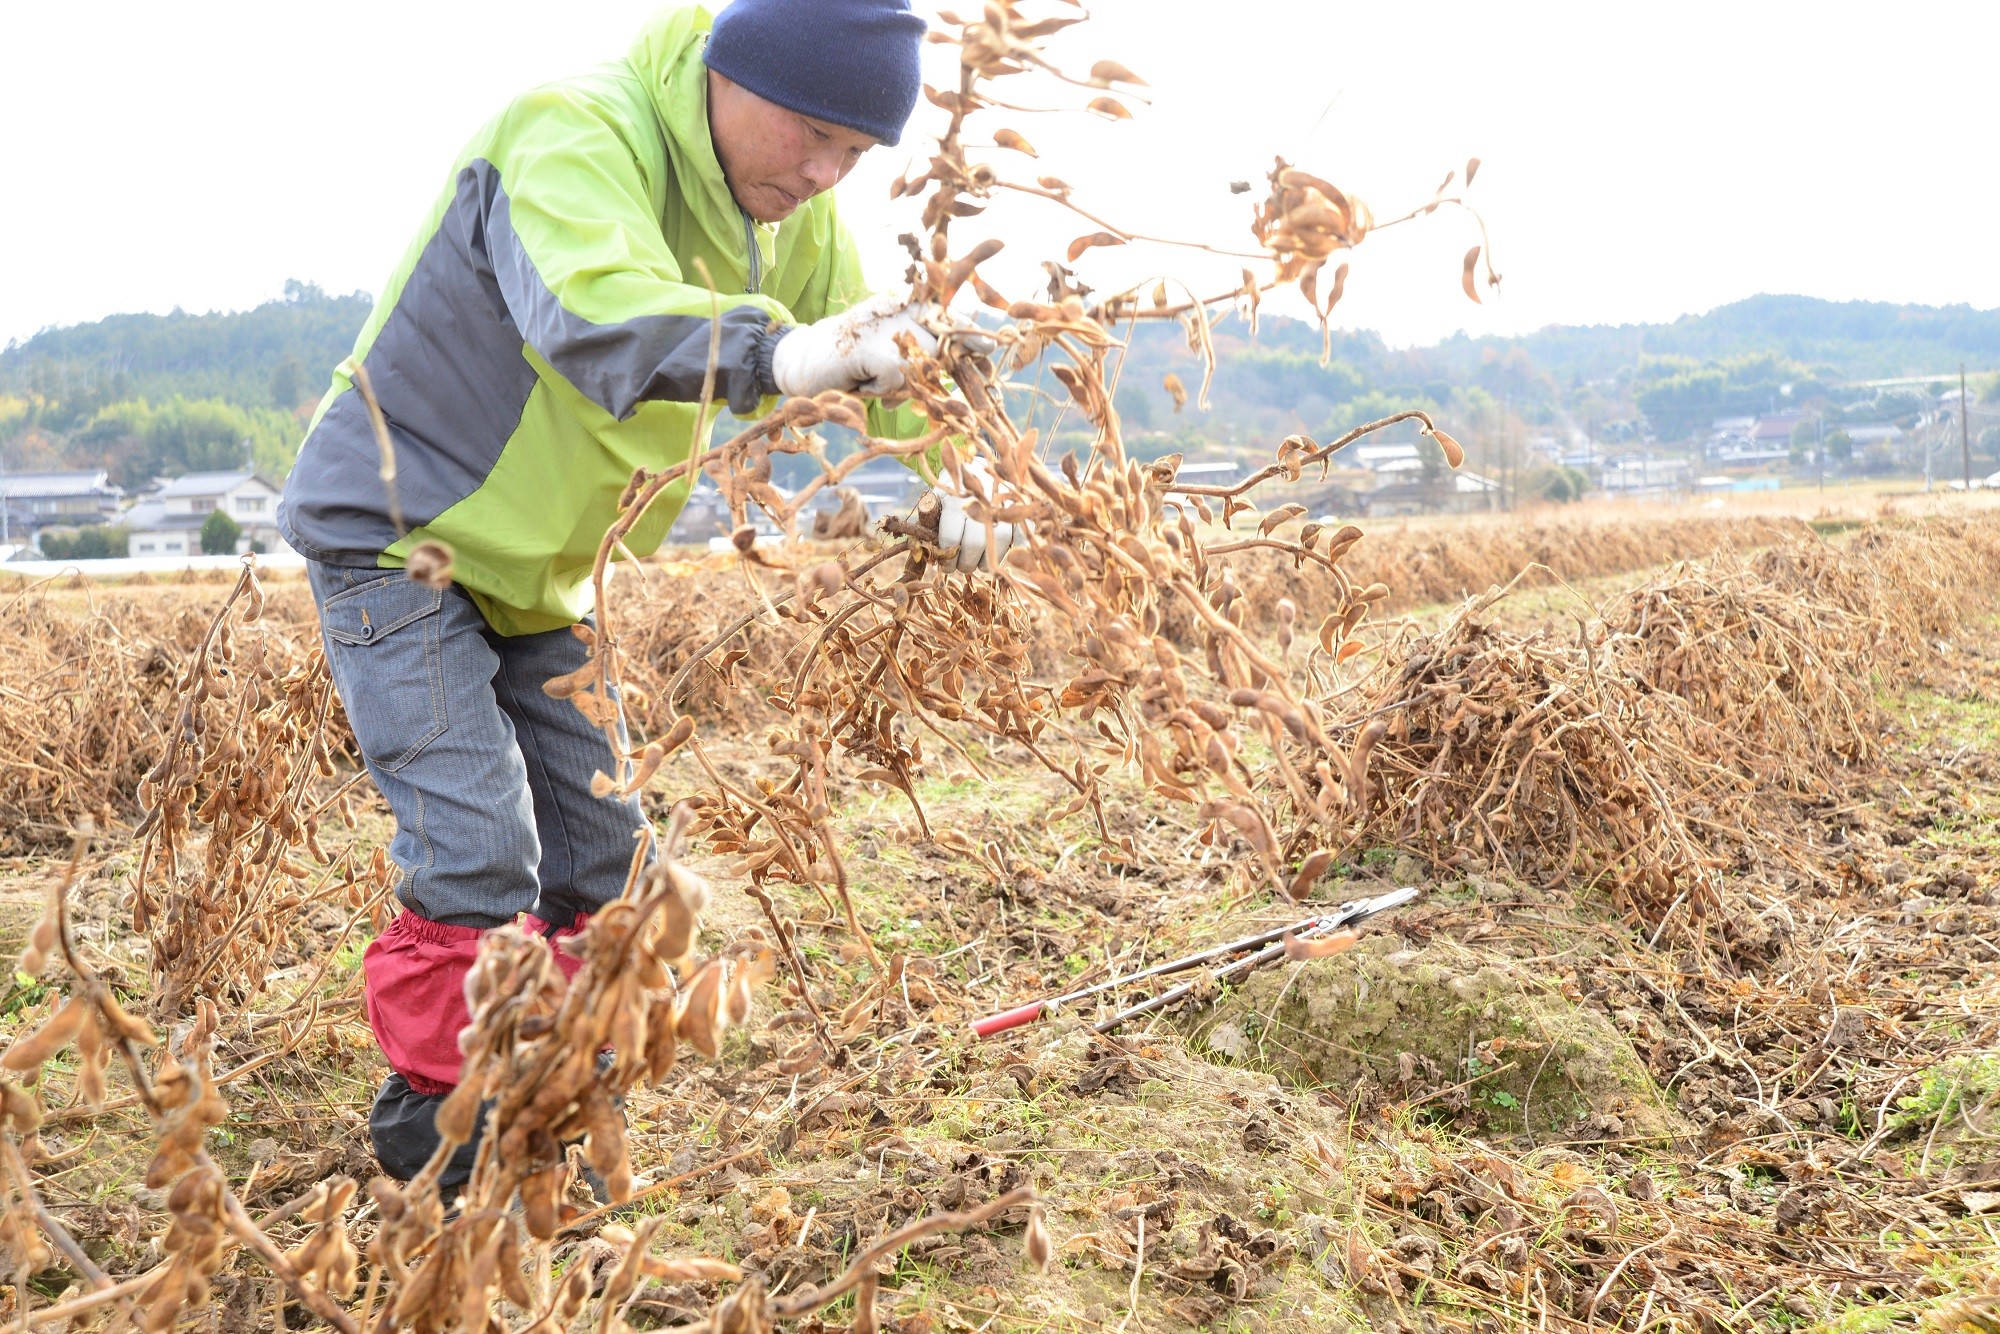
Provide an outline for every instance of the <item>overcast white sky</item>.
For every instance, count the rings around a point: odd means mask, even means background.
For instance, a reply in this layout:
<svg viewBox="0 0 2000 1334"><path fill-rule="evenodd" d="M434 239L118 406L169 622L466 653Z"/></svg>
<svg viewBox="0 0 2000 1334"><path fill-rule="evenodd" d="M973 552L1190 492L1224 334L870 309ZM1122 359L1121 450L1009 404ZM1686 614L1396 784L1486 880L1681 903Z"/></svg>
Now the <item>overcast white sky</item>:
<svg viewBox="0 0 2000 1334"><path fill-rule="evenodd" d="M1667 320L1760 292L2000 307L1992 56L2000 47L2000 3L1604 3L1326 3L1321 0L1097 0L1094 19L1060 38L1054 52L1080 70L1109 55L1151 80L1155 103L1124 124L996 114L1042 149L1041 163L994 154L1018 178L1049 171L1079 186L1078 199L1126 228L1243 244L1250 197L1230 196L1229 180L1260 177L1280 152L1367 200L1381 217L1405 210L1471 154L1485 161L1473 195L1491 224L1504 290L1478 307L1458 290L1458 257L1477 239L1469 219L1446 212L1371 239L1356 252L1340 321L1406 343L1567 323ZM623 54L654 0L277 3L0 2L0 341L121 310L238 309L275 296L292 276L338 291L379 288L469 133L516 91ZM893 237L914 219L885 189L940 113L922 104L901 150L876 150L840 192L881 280L901 271ZM1090 282L1147 274L1235 275L1235 264L1152 249L1092 252L1079 268ZM1028 200L994 214L1018 263L1055 252L1087 226Z"/></svg>

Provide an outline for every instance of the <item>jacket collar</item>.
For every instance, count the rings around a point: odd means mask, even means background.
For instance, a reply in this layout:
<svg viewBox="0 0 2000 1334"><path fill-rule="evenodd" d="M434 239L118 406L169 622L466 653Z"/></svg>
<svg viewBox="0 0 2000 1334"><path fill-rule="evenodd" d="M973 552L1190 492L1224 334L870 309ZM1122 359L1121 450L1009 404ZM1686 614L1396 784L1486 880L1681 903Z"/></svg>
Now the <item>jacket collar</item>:
<svg viewBox="0 0 2000 1334"><path fill-rule="evenodd" d="M666 140L678 192L686 209L695 216L713 248L747 265L745 217L729 189L710 135L707 104L707 69L701 57L713 22L710 12L697 4L661 12L642 30L627 59L644 83ZM771 228L753 224L747 230L761 251L757 267L768 275L775 262L775 243ZM718 274L727 295L728 283Z"/></svg>

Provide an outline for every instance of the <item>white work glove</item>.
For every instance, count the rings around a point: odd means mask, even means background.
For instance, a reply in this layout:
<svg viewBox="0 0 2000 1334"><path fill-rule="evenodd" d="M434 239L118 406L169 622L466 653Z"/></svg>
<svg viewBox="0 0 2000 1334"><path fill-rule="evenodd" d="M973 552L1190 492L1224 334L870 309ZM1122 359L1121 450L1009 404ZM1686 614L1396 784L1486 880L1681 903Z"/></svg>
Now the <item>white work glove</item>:
<svg viewBox="0 0 2000 1334"><path fill-rule="evenodd" d="M772 352L772 376L780 392L788 396L811 397L828 390L839 390L874 398L893 393L904 386L903 355L896 336L908 332L923 351L935 355L938 339L917 320L921 307L897 297L876 297L843 313L792 329L779 340Z"/></svg>
<svg viewBox="0 0 2000 1334"><path fill-rule="evenodd" d="M989 527L985 522L973 519L967 512L967 498L951 491L952 481L948 478L933 491L940 504L937 545L945 549L958 549L950 565L958 572L996 569L1012 547L1025 537L1025 526L1019 533L1014 524L995 522ZM996 481L985 459L974 457L960 465L968 478L978 478L990 506L996 495Z"/></svg>

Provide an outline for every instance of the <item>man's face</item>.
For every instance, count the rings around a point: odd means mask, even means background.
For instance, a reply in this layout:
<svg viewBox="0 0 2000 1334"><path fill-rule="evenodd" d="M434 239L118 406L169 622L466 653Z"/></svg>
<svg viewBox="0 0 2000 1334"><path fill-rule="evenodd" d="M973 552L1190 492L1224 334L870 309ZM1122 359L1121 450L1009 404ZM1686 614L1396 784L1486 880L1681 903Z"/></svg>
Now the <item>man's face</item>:
<svg viewBox="0 0 2000 1334"><path fill-rule="evenodd" d="M708 76L710 129L716 153L735 201L755 220L769 224L783 221L804 201L838 184L877 140L866 134L806 116L771 103L710 69Z"/></svg>

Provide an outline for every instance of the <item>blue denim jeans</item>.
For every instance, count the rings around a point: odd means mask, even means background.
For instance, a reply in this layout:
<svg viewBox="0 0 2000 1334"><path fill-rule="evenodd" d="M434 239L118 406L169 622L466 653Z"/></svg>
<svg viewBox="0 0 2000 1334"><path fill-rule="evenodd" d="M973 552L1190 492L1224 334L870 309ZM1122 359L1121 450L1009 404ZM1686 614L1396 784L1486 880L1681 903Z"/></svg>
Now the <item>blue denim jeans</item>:
<svg viewBox="0 0 2000 1334"><path fill-rule="evenodd" d="M624 887L643 818L637 801L594 797L589 789L595 771L616 772L608 740L571 702L547 697L543 684L584 664L586 648L568 629L511 638L491 631L472 599L456 586L439 591L414 582L400 571L311 564L307 567L333 679L371 776L394 812L397 828L389 853L402 872L397 894L405 906L427 920L463 927L492 928L528 911L557 928L617 897Z"/></svg>

